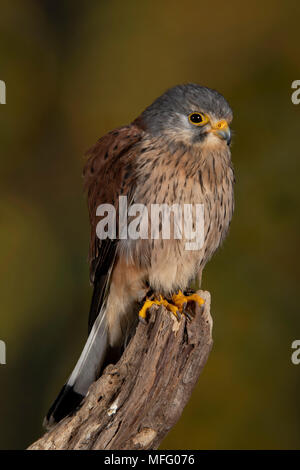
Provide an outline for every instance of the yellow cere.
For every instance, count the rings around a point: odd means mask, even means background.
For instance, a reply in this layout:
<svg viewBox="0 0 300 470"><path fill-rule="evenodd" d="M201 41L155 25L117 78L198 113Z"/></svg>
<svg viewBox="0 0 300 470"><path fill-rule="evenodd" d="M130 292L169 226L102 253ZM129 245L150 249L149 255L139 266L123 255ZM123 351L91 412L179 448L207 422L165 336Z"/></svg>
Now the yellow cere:
<svg viewBox="0 0 300 470"><path fill-rule="evenodd" d="M228 127L228 124L226 120L224 119L217 122L213 127L216 129L220 129L218 130L224 129Z"/></svg>

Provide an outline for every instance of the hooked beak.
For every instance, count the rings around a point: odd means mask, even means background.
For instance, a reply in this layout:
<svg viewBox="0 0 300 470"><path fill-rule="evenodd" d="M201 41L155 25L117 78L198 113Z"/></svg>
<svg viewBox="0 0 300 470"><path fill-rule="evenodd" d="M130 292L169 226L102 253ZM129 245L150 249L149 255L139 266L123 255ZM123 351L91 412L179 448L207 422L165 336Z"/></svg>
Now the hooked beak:
<svg viewBox="0 0 300 470"><path fill-rule="evenodd" d="M226 140L228 146L231 142L231 132L227 122L225 119L219 121L212 125L212 128L210 132L214 133L216 136L223 140Z"/></svg>

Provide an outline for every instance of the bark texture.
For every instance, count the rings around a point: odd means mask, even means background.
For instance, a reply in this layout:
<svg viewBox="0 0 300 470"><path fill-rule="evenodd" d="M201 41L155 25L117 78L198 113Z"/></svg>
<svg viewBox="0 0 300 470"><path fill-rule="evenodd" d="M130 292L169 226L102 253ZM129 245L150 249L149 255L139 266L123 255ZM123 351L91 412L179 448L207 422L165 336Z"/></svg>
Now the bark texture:
<svg viewBox="0 0 300 470"><path fill-rule="evenodd" d="M60 449L107 450L157 449L163 439L178 420L192 393L201 372L208 358L212 345L212 320L210 314L210 293L203 291L197 291L205 301L204 309L200 309L198 305L193 305L193 319L189 320L183 315L180 322L163 307L154 306L150 309L147 324L139 324L135 334L117 364L108 366L101 377L91 386L82 406L71 416L64 419L29 447L30 450L56 450Z"/></svg>

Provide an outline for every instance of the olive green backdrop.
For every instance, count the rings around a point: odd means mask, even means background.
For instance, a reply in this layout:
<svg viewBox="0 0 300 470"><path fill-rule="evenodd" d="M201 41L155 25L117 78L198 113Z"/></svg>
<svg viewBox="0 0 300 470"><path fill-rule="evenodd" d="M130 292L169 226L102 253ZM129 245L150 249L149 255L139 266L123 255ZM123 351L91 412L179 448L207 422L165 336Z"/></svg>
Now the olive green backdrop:
<svg viewBox="0 0 300 470"><path fill-rule="evenodd" d="M184 82L194 82L218 89L228 99L234 111L232 155L236 172L236 209L229 237L204 272L203 287L211 292L214 323L214 348L193 395L180 420L161 445L165 449L300 448L300 367L291 363L291 342L300 338L299 298L299 107L291 103L291 82L300 78L299 23L300 8L298 1L230 2L170 1L90 1L0 0L0 79L5 80L7 88L7 105L0 105L1 196L0 201L1 238L0 291L0 338L7 344L7 365L0 365L0 449L24 448L42 433L41 424L45 412L74 365L85 341L91 288L89 284L87 259L89 230L86 203L83 195L81 174L84 151L108 130L131 121L166 88Z"/></svg>

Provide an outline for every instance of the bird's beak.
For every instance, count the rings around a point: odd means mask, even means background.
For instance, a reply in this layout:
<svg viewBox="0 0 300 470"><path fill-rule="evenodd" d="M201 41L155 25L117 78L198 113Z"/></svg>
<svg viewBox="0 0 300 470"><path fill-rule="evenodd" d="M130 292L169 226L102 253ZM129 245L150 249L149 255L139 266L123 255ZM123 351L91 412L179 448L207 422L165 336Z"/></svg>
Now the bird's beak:
<svg viewBox="0 0 300 470"><path fill-rule="evenodd" d="M231 132L227 122L225 119L223 119L213 124L212 127L211 132L215 134L218 137L223 140L226 140L228 146L230 144L231 140Z"/></svg>

